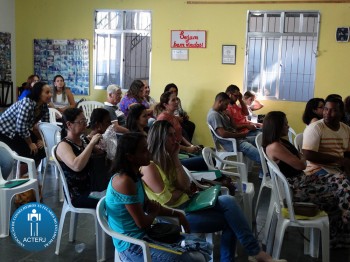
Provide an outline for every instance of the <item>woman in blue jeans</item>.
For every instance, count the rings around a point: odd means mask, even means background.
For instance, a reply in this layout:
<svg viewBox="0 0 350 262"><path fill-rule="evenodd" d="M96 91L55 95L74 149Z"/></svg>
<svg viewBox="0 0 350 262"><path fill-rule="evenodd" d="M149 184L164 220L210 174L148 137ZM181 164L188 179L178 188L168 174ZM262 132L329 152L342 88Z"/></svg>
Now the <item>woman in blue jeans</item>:
<svg viewBox="0 0 350 262"><path fill-rule="evenodd" d="M168 216L177 217L179 222L187 233L189 232L189 225L183 213L162 206L156 201L149 200L144 192L141 176L139 170L142 165L149 165L151 156L148 150L146 136L140 132L125 134L119 138L117 149L112 169L115 174L112 178L108 186L106 196L106 211L110 227L117 232L139 239L143 239L146 235L146 230L150 227L157 216ZM152 261L169 261L173 262L192 261L208 261L209 257L208 253L210 248L207 243L196 239L196 245L189 246L183 245L181 240L178 245L172 244L171 249L181 250L182 254L177 254L158 249L151 247L150 250ZM143 258L142 248L138 245L132 244L128 242L113 238L114 247L118 250L121 261L144 261ZM190 235L185 233L184 238L185 243L195 238ZM199 253L199 246L201 250Z"/></svg>
<svg viewBox="0 0 350 262"><path fill-rule="evenodd" d="M149 131L148 138L149 151L151 152L153 161L147 166L142 166L141 171L145 190L149 199L157 201L162 204L170 207L183 209L187 206L190 194L190 182L177 157L179 150L179 142L176 138L176 134L174 129L170 123L166 121L156 121ZM222 231L220 250L220 261L234 261L235 256L236 238L240 241L249 256L255 257L256 261L261 261L268 262L275 261L261 249L258 242L251 231L242 211L236 202L234 196L223 195L219 196L215 207L185 214L190 225L191 232L200 233L209 233L218 231Z"/></svg>

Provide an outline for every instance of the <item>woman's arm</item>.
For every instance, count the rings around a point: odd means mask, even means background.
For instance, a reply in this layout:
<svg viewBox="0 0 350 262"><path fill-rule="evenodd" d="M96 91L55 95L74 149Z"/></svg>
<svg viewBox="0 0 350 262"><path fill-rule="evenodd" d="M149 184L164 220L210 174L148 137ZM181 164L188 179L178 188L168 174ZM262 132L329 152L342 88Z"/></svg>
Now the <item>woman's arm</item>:
<svg viewBox="0 0 350 262"><path fill-rule="evenodd" d="M97 144L101 137L101 134L95 134L92 138L90 142L87 146L79 156L76 156L73 151L71 146L68 143L64 142L59 143L57 147L57 155L58 159L65 163L69 168L76 172L80 171L86 166L88 162L94 147Z"/></svg>
<svg viewBox="0 0 350 262"><path fill-rule="evenodd" d="M294 168L298 170L304 170L306 167L306 162L305 158L301 155L300 154L301 158L299 158L293 154L284 146L278 142L274 142L266 147L266 152L267 154L272 160L277 161L282 161L286 163Z"/></svg>
<svg viewBox="0 0 350 262"><path fill-rule="evenodd" d="M151 190L155 193L159 194L163 192L165 194L169 194L171 195L170 199L163 205L171 205L175 203L184 193L183 191L179 190L175 190L171 192L170 192L168 188L166 188L161 176L157 167L154 163L151 163L151 164L147 166L143 166L141 169L141 173L143 174L142 179Z"/></svg>
<svg viewBox="0 0 350 262"><path fill-rule="evenodd" d="M136 203L134 204L126 204L125 206L129 213L132 217L139 228L145 229L149 227L153 222L155 218L160 212L160 205L153 205L147 214L144 212L148 210L143 210L142 203ZM112 187L118 192L122 194L131 196L133 195L137 195L137 191L135 182L127 175L122 175L118 176L115 176L112 181Z"/></svg>
<svg viewBox="0 0 350 262"><path fill-rule="evenodd" d="M69 105L68 107L73 108L76 106L76 103L74 99L73 93L72 93L70 88L66 88L65 91L67 99L68 99Z"/></svg>

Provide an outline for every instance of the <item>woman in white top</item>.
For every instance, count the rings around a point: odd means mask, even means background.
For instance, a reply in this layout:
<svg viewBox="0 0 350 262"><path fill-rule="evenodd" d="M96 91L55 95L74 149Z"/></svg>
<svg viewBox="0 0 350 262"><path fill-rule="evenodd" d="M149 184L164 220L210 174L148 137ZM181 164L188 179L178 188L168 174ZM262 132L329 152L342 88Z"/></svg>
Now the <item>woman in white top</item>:
<svg viewBox="0 0 350 262"><path fill-rule="evenodd" d="M59 75L54 76L53 85L54 85L53 89L52 104L51 102L50 107L54 107L55 108L62 113L65 109L70 108L74 108L76 105L73 94L72 93L69 87L66 87L65 84L63 76Z"/></svg>

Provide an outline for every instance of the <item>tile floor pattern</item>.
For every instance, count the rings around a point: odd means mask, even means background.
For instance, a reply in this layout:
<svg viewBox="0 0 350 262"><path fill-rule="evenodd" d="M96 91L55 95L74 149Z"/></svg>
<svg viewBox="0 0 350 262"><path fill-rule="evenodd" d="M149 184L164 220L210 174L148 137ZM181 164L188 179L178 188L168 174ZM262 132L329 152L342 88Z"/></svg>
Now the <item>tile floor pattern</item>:
<svg viewBox="0 0 350 262"><path fill-rule="evenodd" d="M55 254L55 248L56 242L43 251L37 252L30 252L21 248L12 240L11 236L4 238L0 238L0 262L42 262L46 261L55 262L86 261L96 261L94 228L92 216L82 214L79 215L76 242L71 244L68 240L68 229L69 215L66 216L65 226L61 242L61 247L59 256ZM313 262L322 261L322 258L314 259L309 256L303 254L303 239L297 231L292 229L286 234L282 248L281 257L286 259L290 262ZM58 199L57 181L53 175L48 174L45 183L45 188L43 194L43 203L53 209L59 220L62 204ZM350 262L350 250L345 249L330 250L330 262ZM261 225L263 225L266 213L269 191L264 189L262 204L257 220L257 232L261 231ZM111 240L108 236L106 246L106 261L114 261L114 248ZM247 262L247 257L241 247L239 248L236 262ZM250 178L256 187L255 192L258 192L259 185L260 181L256 178L254 179L255 175L250 174ZM79 254L75 249L77 244L85 243L85 249ZM217 255L214 261L218 261Z"/></svg>

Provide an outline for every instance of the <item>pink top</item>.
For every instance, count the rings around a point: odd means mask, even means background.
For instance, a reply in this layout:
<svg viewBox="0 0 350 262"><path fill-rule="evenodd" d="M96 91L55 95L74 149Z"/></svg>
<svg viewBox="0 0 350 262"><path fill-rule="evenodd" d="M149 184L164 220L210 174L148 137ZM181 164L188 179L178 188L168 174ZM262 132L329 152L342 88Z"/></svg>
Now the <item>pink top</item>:
<svg viewBox="0 0 350 262"><path fill-rule="evenodd" d="M162 113L158 115L157 120L165 120L172 124L172 125L175 130L177 140L180 141L182 140L182 128L180 123L177 118L173 115L168 113L168 112L163 111Z"/></svg>

